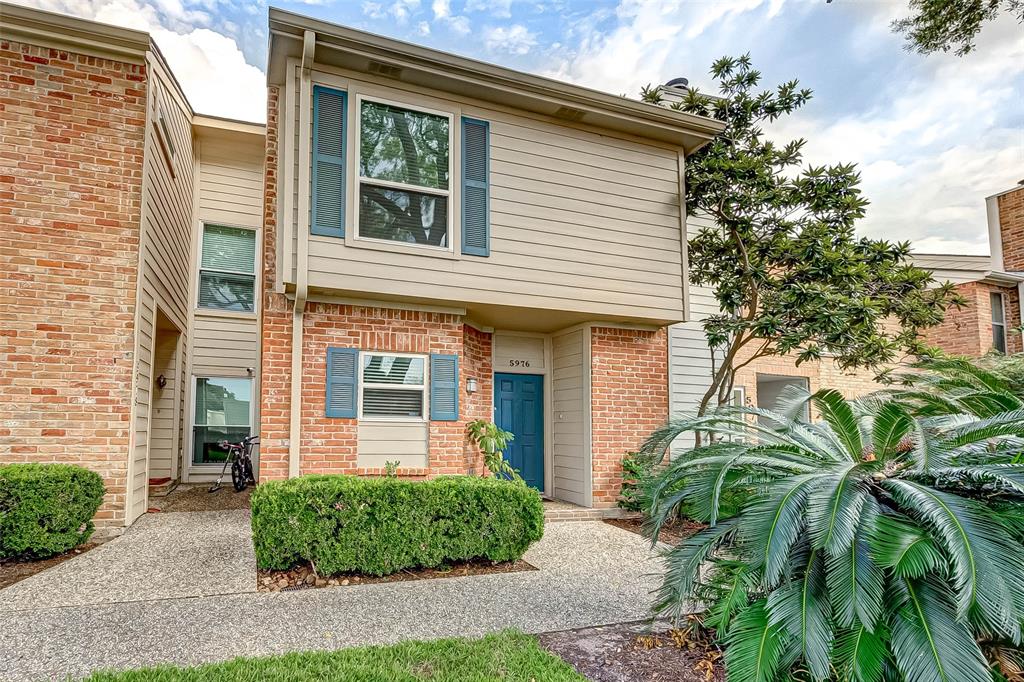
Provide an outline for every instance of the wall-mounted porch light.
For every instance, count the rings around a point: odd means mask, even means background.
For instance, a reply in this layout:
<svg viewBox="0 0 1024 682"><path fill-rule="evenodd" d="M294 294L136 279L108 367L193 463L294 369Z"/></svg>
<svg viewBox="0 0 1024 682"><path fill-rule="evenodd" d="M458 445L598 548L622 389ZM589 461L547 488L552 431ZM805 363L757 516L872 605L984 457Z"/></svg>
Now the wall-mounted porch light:
<svg viewBox="0 0 1024 682"><path fill-rule="evenodd" d="M466 389L467 393L472 394L477 392L478 388L477 379L471 377L467 379Z"/></svg>

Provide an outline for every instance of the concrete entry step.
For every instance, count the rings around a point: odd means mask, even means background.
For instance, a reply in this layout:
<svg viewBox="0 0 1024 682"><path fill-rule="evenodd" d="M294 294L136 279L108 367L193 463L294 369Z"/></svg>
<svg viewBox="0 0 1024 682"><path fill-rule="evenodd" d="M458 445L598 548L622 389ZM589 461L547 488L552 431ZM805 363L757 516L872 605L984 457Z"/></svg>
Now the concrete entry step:
<svg viewBox="0 0 1024 682"><path fill-rule="evenodd" d="M586 521L597 521L608 518L621 518L633 515L619 508L603 509L588 508L557 500L544 499L545 522Z"/></svg>

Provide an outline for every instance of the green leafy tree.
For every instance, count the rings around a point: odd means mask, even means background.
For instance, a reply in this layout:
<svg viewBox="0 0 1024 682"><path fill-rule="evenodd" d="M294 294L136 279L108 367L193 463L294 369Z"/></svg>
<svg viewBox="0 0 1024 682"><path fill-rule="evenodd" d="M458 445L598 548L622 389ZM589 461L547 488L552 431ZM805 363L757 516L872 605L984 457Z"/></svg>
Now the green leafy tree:
<svg viewBox="0 0 1024 682"><path fill-rule="evenodd" d="M909 244L857 237L853 226L864 214L867 203L859 188L860 177L852 164L804 167L802 159L803 138L780 145L764 136L763 126L793 113L809 101L812 93L793 80L770 90L758 90L761 74L753 68L749 55L722 58L714 63L710 72L718 80L720 95L712 98L693 89L671 107L725 122L725 131L686 160L686 206L691 213L711 218L715 223L696 232L689 240L690 283L713 288L721 312L705 319L703 325L715 362L710 385L697 412L703 415L712 402L728 403L736 370L763 356L795 354L798 363L831 355L842 368L879 367L907 353L924 352L918 331L941 321L948 304L958 300L951 284L935 286L929 273L908 263ZM644 88L644 100L663 104L659 89Z"/></svg>
<svg viewBox="0 0 1024 682"><path fill-rule="evenodd" d="M909 6L913 13L910 17L891 22L893 31L905 35L908 49L924 54L940 51L945 52L955 48L955 54L962 57L975 49L974 39L981 30L984 23L993 21L1004 12L1016 17L1019 22L1024 22L1024 0L910 0Z"/></svg>
<svg viewBox="0 0 1024 682"><path fill-rule="evenodd" d="M831 389L792 402L779 413L747 407L725 407L708 416L674 420L652 435L642 451L661 458L679 434L698 430L718 434L720 440L684 453L669 464L651 494L652 536L685 505L710 526L669 551L657 608L677 615L685 604L701 601L709 605L705 622L724 636L729 679L751 682L792 679L929 682L985 682L1019 678L1024 613L1024 465L1014 462L1024 435L1024 410L1016 409L982 417L956 410L935 414L913 396L877 398L851 403ZM813 402L824 420L810 424L800 417L805 399ZM732 516L722 510L721 500L730 493L744 501ZM768 417L773 427L750 418Z"/></svg>

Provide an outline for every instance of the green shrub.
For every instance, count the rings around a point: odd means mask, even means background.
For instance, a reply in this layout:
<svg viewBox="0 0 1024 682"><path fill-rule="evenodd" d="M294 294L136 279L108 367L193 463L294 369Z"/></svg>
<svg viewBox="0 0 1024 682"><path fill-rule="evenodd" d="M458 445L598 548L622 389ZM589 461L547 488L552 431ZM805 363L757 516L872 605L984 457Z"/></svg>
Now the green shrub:
<svg viewBox="0 0 1024 682"><path fill-rule="evenodd" d="M101 504L105 492L102 479L98 474L78 466L59 464L40 464L26 463L0 466L0 558L43 558L65 552L86 541L94 530L92 519Z"/></svg>
<svg viewBox="0 0 1024 682"><path fill-rule="evenodd" d="M339 475L312 475L289 480L263 483L255 489L251 500L254 543L258 567L265 569L284 569L309 560L323 576L349 572L384 575L412 567L432 567L459 560L482 559L501 561L519 559L531 543L542 538L544 510L538 493L526 486L492 478L445 477L419 482L388 478L363 478Z"/></svg>

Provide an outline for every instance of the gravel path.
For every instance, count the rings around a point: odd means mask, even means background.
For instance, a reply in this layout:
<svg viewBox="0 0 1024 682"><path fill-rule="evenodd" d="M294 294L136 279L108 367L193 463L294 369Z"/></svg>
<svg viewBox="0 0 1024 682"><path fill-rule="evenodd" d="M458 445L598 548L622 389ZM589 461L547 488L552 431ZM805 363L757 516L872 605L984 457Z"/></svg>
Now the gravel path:
<svg viewBox="0 0 1024 682"><path fill-rule="evenodd" d="M5 604L6 591L0 591L0 680L28 680L83 676L97 668L128 668L161 663L192 664L244 655L265 655L297 650L334 649L357 645L454 636L476 636L510 627L536 633L646 618L658 567L642 537L600 522L548 523L544 538L524 556L538 571L320 589L271 594L250 592L212 597L190 597L12 610ZM189 514L168 514L164 518L193 516Z"/></svg>

